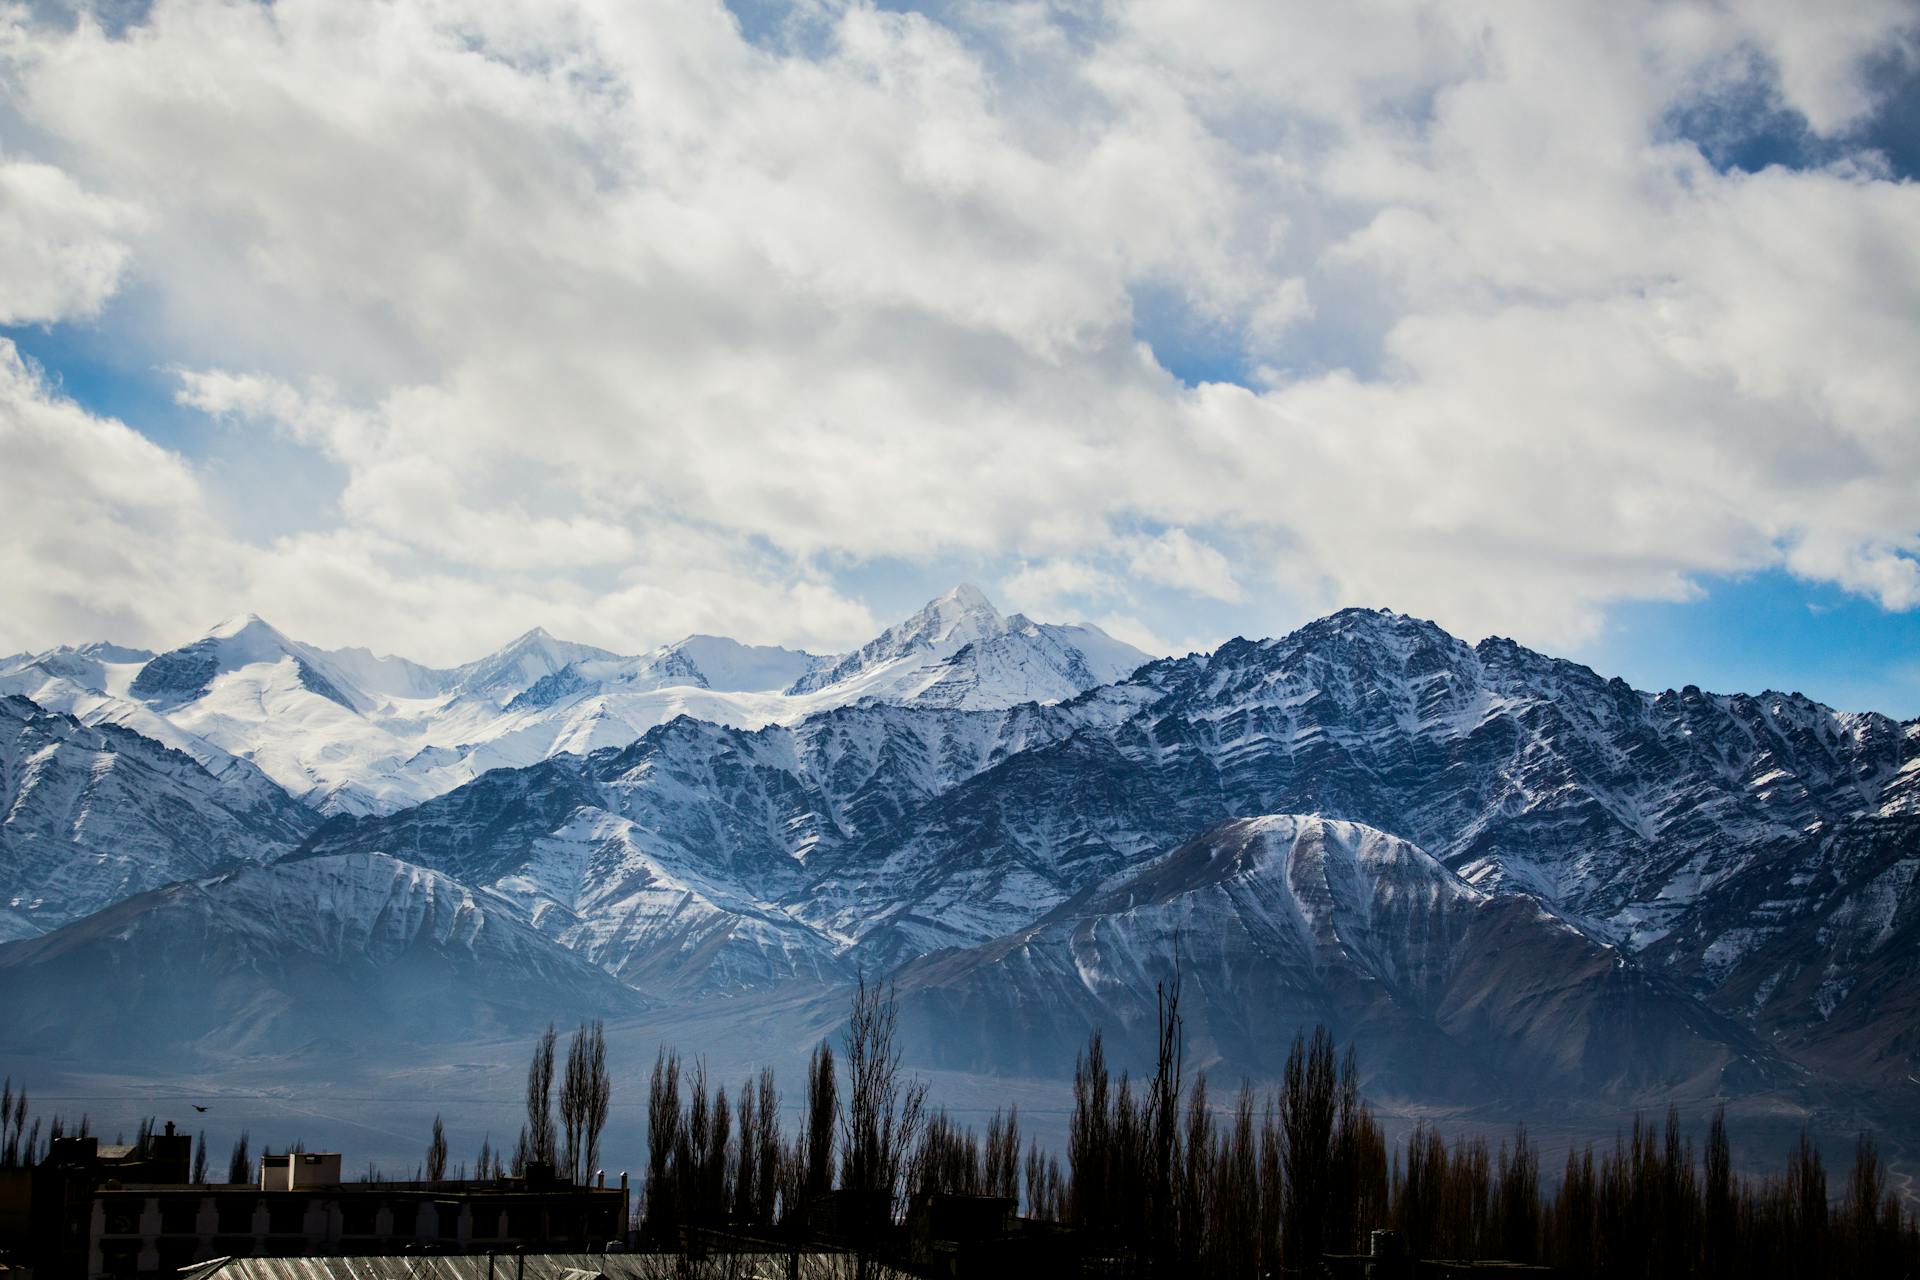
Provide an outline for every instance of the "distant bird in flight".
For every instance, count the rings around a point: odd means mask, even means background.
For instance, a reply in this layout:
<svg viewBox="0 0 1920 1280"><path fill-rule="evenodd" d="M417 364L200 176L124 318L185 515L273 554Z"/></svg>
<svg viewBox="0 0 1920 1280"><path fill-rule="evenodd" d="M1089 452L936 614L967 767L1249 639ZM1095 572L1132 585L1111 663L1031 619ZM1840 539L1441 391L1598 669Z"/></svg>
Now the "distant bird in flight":
<svg viewBox="0 0 1920 1280"><path fill-rule="evenodd" d="M205 1106L197 1104L191 1104L196 1112L204 1113L209 1110L208 1106Z"/></svg>

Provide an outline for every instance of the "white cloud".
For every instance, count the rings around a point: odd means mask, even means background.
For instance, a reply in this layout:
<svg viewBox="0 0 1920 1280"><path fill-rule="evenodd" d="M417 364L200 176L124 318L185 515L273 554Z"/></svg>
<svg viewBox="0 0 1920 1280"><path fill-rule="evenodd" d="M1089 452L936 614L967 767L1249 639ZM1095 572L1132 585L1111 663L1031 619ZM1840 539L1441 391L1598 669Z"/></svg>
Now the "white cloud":
<svg viewBox="0 0 1920 1280"><path fill-rule="evenodd" d="M223 532L209 519L197 481L183 461L120 423L90 415L50 391L39 371L22 360L13 342L0 337L0 473L14 478L0 507L0 582L6 586L7 607L0 611L0 650L13 651L47 644L49 634L139 640L161 627L185 636L212 619L209 602L234 583L237 567Z"/></svg>
<svg viewBox="0 0 1920 1280"><path fill-rule="evenodd" d="M1872 105L1861 57L1913 40L1900 6L1856 5L1841 23L1801 21L1794 6L1171 3L1112 3L1069 35L1049 6L959 6L942 22L850 3L796 8L793 47L749 45L721 6L694 0L649 4L161 0L125 38L0 16L0 76L48 164L27 222L12 261L64 263L55 221L91 247L31 315L90 315L124 275L143 285L142 342L182 369L182 401L236 424L213 444L271 431L323 454L342 481L307 533L250 547L208 524L200 481L176 458L173 517L195 520L205 568L172 569L179 601L274 591L328 636L467 657L476 628L543 624L616 644L705 629L830 647L859 640L874 619L835 586L835 567L875 557L996 563L1013 607L1110 609L1141 633L1185 633L1181 595L1260 607L1273 583L1301 602L1384 604L1552 645L1590 636L1614 600L1684 597L1696 575L1774 566L1912 608L1919 519L1920 188L1859 166L1727 175L1669 133L1672 113L1756 57L1775 69L1781 101L1836 137ZM1256 385L1185 387L1137 343L1133 295L1146 288L1173 296L1258 369ZM87 535L9 565L27 630L82 635L39 585L73 577L123 520L107 501Z"/></svg>
<svg viewBox="0 0 1920 1280"><path fill-rule="evenodd" d="M1246 594L1234 576L1229 561L1218 549L1192 537L1184 529L1172 528L1153 538L1141 537L1127 540L1128 568L1139 579L1188 593L1231 603L1245 600Z"/></svg>
<svg viewBox="0 0 1920 1280"><path fill-rule="evenodd" d="M66 173L48 164L0 158L0 324L41 323L94 316L116 288L129 253L118 233L136 220L133 211L122 203L86 192Z"/></svg>
<svg viewBox="0 0 1920 1280"><path fill-rule="evenodd" d="M1085 562L1061 557L1037 563L1022 563L999 583L999 595L1007 607L1044 619L1060 617L1080 602L1110 598L1122 590L1123 584L1112 573Z"/></svg>

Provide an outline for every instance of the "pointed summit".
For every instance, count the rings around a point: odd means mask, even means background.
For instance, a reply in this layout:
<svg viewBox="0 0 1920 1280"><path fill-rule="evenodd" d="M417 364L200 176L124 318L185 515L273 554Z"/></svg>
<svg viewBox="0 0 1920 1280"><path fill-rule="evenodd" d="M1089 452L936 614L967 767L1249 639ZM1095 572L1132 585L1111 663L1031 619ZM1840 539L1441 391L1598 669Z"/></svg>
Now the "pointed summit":
<svg viewBox="0 0 1920 1280"><path fill-rule="evenodd" d="M285 635L251 611L223 621L198 640L155 657L142 668L129 687L134 696L152 703L177 705L198 699L208 692L217 677L256 666L272 667L292 659L300 686L357 714L366 709L367 701L324 654Z"/></svg>
<svg viewBox="0 0 1920 1280"><path fill-rule="evenodd" d="M972 583L961 582L931 603L929 607L951 603L966 611L983 610L992 613L997 613L994 606L982 590Z"/></svg>
<svg viewBox="0 0 1920 1280"><path fill-rule="evenodd" d="M258 631L263 629L270 633L275 631L259 614L249 611L229 617L208 630L205 634L207 638L230 639L249 631Z"/></svg>
<svg viewBox="0 0 1920 1280"><path fill-rule="evenodd" d="M963 582L930 602L920 612L882 636L897 635L909 647L916 641L925 641L929 646L955 640L965 643L1005 633L1008 623L979 587Z"/></svg>
<svg viewBox="0 0 1920 1280"><path fill-rule="evenodd" d="M798 695L836 687L847 696L956 708L1006 707L1029 701L1054 702L1122 677L1149 657L1091 627L1038 624L1020 614L1003 616L979 587L962 582L856 651L807 675L788 690Z"/></svg>
<svg viewBox="0 0 1920 1280"><path fill-rule="evenodd" d="M977 586L963 583L931 601L911 617L891 627L858 650L794 683L789 693L805 693L842 683L917 654L934 661L946 659L965 645L1007 632L1007 623Z"/></svg>
<svg viewBox="0 0 1920 1280"><path fill-rule="evenodd" d="M491 654L455 669L449 687L457 696L481 698L503 705L538 682L575 662L613 660L616 654L593 646L557 639L538 625Z"/></svg>

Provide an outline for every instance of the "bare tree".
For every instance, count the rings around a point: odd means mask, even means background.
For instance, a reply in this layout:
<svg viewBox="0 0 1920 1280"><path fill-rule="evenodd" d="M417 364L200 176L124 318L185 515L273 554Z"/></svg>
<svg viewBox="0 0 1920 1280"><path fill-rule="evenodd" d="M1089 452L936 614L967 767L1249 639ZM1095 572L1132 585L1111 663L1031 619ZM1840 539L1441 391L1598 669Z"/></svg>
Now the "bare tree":
<svg viewBox="0 0 1920 1280"><path fill-rule="evenodd" d="M703 1196L710 1222L722 1226L728 1221L735 1203L733 1148L733 1112L725 1087L716 1084L710 1106L710 1130L705 1159L702 1164Z"/></svg>
<svg viewBox="0 0 1920 1280"><path fill-rule="evenodd" d="M1784 1190L1794 1235L1799 1246L1799 1263L1804 1274L1817 1274L1821 1269L1828 1227L1827 1179L1821 1155L1808 1130L1803 1128L1795 1148L1789 1153Z"/></svg>
<svg viewBox="0 0 1920 1280"><path fill-rule="evenodd" d="M527 1126L523 1124L519 1131L510 1166L510 1172L515 1177L523 1177L526 1173L528 1164L532 1157Z"/></svg>
<svg viewBox="0 0 1920 1280"><path fill-rule="evenodd" d="M1853 1252L1853 1267L1858 1274L1868 1274L1883 1267L1883 1262L1878 1256L1879 1219L1887 1187L1885 1167L1871 1134L1863 1130L1857 1137L1854 1163L1843 1208L1849 1244Z"/></svg>
<svg viewBox="0 0 1920 1280"><path fill-rule="evenodd" d="M779 1168L782 1156L781 1125L779 1115L780 1096L775 1086L775 1076L771 1067L763 1067L759 1073L756 1087L758 1123L758 1146L755 1197L752 1207L751 1221L760 1226L771 1226L774 1220L776 1200L779 1188Z"/></svg>
<svg viewBox="0 0 1920 1280"><path fill-rule="evenodd" d="M244 1129L233 1147L230 1155L227 1179L228 1184L251 1184L253 1180L253 1170L249 1150L249 1133Z"/></svg>
<svg viewBox="0 0 1920 1280"><path fill-rule="evenodd" d="M436 1182L444 1179L447 1172L448 1146L441 1117L437 1112L433 1120L430 1140L426 1150L425 1167L426 1180Z"/></svg>
<svg viewBox="0 0 1920 1280"><path fill-rule="evenodd" d="M851 1194L860 1211L884 1215L890 1221L901 1193L906 1154L913 1150L924 1118L926 1087L923 1081L901 1081L900 1055L895 1043L897 1004L891 987L868 986L863 974L858 982L845 1040L849 1085L842 1164L842 1190Z"/></svg>
<svg viewBox="0 0 1920 1280"><path fill-rule="evenodd" d="M737 1221L750 1225L756 1224L755 1208L758 1202L759 1186L760 1119L753 1084L753 1078L750 1074L742 1083L736 1102L736 1137L733 1154L734 1170L732 1177L733 1204L732 1213Z"/></svg>
<svg viewBox="0 0 1920 1280"><path fill-rule="evenodd" d="M677 1052L662 1047L658 1053L649 1085L647 1133L648 1145L648 1166L644 1226L649 1238L658 1241L670 1237L677 1227L678 1215L675 1190L671 1177L677 1153L682 1145L684 1117L680 1101L681 1066Z"/></svg>
<svg viewBox="0 0 1920 1280"><path fill-rule="evenodd" d="M1172 983L1156 985L1159 1028L1155 1073L1148 1089L1142 1133L1147 1143L1146 1200L1149 1249L1153 1257L1168 1259L1174 1246L1177 1171L1176 1162L1179 1146L1179 1102L1183 1087L1184 1049L1183 1023L1179 1012L1180 980L1177 966Z"/></svg>
<svg viewBox="0 0 1920 1280"><path fill-rule="evenodd" d="M1337 1110L1333 1039L1323 1026L1316 1026L1311 1041L1297 1034L1283 1069L1283 1090L1279 1107L1286 1186L1283 1194L1282 1251L1286 1267L1303 1270L1318 1266L1330 1191L1331 1146Z"/></svg>
<svg viewBox="0 0 1920 1280"><path fill-rule="evenodd" d="M1021 1145L1018 1108L1014 1106L1004 1115L997 1109L989 1121L983 1152L982 1185L985 1194L1017 1200L1019 1195Z"/></svg>
<svg viewBox="0 0 1920 1280"><path fill-rule="evenodd" d="M1710 1125L1704 1164L1703 1224L1705 1275L1723 1275L1734 1253L1736 1204L1734 1194L1730 1147L1725 1121L1725 1109L1723 1105L1716 1110Z"/></svg>
<svg viewBox="0 0 1920 1280"><path fill-rule="evenodd" d="M1096 1028L1090 1035L1086 1053L1076 1056L1073 1090L1074 1104L1069 1133L1069 1166L1072 1172L1070 1213L1072 1222L1085 1229L1105 1225L1108 1217L1108 1172L1112 1165L1111 1140L1110 1084L1101 1032Z"/></svg>
<svg viewBox="0 0 1920 1280"><path fill-rule="evenodd" d="M834 1056L830 1046L823 1042L815 1050L810 1060L806 1099L806 1121L801 1162L804 1171L801 1189L803 1197L809 1201L831 1191L836 1129L839 1115L839 1105Z"/></svg>
<svg viewBox="0 0 1920 1280"><path fill-rule="evenodd" d="M603 1027L599 1020L579 1028L571 1039L559 1102L564 1141L561 1160L575 1185L586 1185L597 1167L600 1141L610 1103L610 1080L607 1068Z"/></svg>
<svg viewBox="0 0 1920 1280"><path fill-rule="evenodd" d="M556 1165L556 1145L551 1100L557 1034L551 1023L536 1044L529 1067L526 1091L527 1125L527 1160Z"/></svg>

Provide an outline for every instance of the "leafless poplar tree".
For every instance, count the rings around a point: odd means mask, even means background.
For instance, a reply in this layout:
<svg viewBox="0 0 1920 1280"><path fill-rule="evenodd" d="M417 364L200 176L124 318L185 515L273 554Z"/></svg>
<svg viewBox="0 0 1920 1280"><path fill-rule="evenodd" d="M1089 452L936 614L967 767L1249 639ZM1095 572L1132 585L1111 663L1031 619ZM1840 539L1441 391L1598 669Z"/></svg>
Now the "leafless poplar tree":
<svg viewBox="0 0 1920 1280"><path fill-rule="evenodd" d="M985 1194L1018 1200L1019 1194L1021 1146L1018 1109L1015 1105L1004 1115L996 1109L988 1124L983 1152L982 1188Z"/></svg>
<svg viewBox="0 0 1920 1280"><path fill-rule="evenodd" d="M681 1063L677 1053L663 1047L658 1053L649 1085L647 1130L648 1146L648 1166L644 1223L649 1238L657 1241L669 1238L677 1227L678 1215L671 1175L676 1154L682 1146L684 1117L680 1100Z"/></svg>
<svg viewBox="0 0 1920 1280"><path fill-rule="evenodd" d="M849 1081L841 1187L859 1203L892 1217L901 1194L906 1155L913 1150L924 1118L926 1089L924 1082L901 1080L899 1051L895 1043L897 1005L892 989L869 985L862 974L857 987L844 1043Z"/></svg>
<svg viewBox="0 0 1920 1280"><path fill-rule="evenodd" d="M230 1154L227 1181L231 1184L251 1184L255 1178L249 1152L249 1132L243 1129Z"/></svg>
<svg viewBox="0 0 1920 1280"><path fill-rule="evenodd" d="M1283 1197L1282 1252L1286 1267L1304 1270L1317 1266L1321 1253L1331 1182L1331 1147L1338 1105L1332 1036L1321 1026L1315 1027L1311 1040L1297 1035L1284 1066L1280 1113L1285 1180Z"/></svg>
<svg viewBox="0 0 1920 1280"><path fill-rule="evenodd" d="M425 1172L427 1181L439 1181L445 1178L447 1168L448 1146L441 1117L437 1112L433 1120L430 1140L426 1151Z"/></svg>
<svg viewBox="0 0 1920 1280"><path fill-rule="evenodd" d="M526 1090L527 1126L527 1160L556 1164L556 1146L551 1101L557 1034L551 1023L536 1044L529 1067Z"/></svg>
<svg viewBox="0 0 1920 1280"><path fill-rule="evenodd" d="M800 1193L808 1202L832 1190L836 1130L839 1116L839 1100L834 1056L830 1045L821 1043L810 1058L806 1097L806 1128L803 1136L800 1163L804 1171Z"/></svg>
<svg viewBox="0 0 1920 1280"><path fill-rule="evenodd" d="M585 1185L592 1177L598 1163L600 1139L610 1106L610 1080L607 1068L603 1026L598 1020L578 1028L571 1040L559 1100L563 1136L562 1161L575 1185Z"/></svg>

